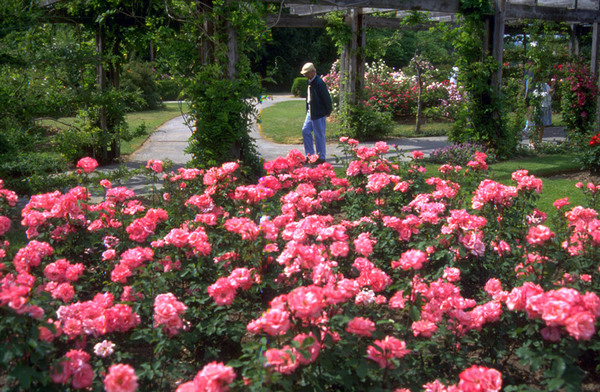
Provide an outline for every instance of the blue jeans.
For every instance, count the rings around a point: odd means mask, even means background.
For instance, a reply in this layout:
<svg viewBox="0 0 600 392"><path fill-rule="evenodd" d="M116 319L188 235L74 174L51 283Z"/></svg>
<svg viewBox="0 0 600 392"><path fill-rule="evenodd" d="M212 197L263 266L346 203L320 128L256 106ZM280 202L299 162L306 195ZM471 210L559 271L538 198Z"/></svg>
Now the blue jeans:
<svg viewBox="0 0 600 392"><path fill-rule="evenodd" d="M306 117L302 130L303 140L305 152L306 155L311 155L315 154L315 150L313 146L313 132L314 134L314 143L317 153L321 159L325 159L326 153L325 133L326 129L326 117L323 117L316 120L311 120L310 114L308 111Z"/></svg>

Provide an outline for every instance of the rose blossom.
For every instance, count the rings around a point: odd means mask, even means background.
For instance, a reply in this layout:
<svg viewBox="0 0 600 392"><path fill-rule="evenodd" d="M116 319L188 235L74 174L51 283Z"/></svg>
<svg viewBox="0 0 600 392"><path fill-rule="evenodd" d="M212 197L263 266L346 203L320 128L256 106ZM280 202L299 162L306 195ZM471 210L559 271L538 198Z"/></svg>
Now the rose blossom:
<svg viewBox="0 0 600 392"><path fill-rule="evenodd" d="M94 347L94 353L98 356L100 357L105 358L113 354L114 350L115 344L108 340L105 340L96 344Z"/></svg>
<svg viewBox="0 0 600 392"><path fill-rule="evenodd" d="M90 157L84 157L79 160L76 166L78 168L82 169L85 173L89 173L95 170L96 167L98 167L98 162L94 159Z"/></svg>
<svg viewBox="0 0 600 392"><path fill-rule="evenodd" d="M371 336L371 332L375 332L375 323L367 318L356 317L349 322L346 328L346 332L355 334L361 336Z"/></svg>
<svg viewBox="0 0 600 392"><path fill-rule="evenodd" d="M198 372L193 381L196 391L226 392L229 388L229 384L234 380L236 376L233 368L226 366L222 363L217 363L216 361L208 364L200 371Z"/></svg>
<svg viewBox="0 0 600 392"><path fill-rule="evenodd" d="M423 265L427 260L427 254L420 250L413 249L407 251L402 254L399 260L390 262L393 269L399 267L403 270L407 270L411 268L415 270L421 269Z"/></svg>
<svg viewBox="0 0 600 392"><path fill-rule="evenodd" d="M459 390L465 392L498 392L502 387L502 382L501 373L495 369L488 368L481 366L474 365L463 371L459 376L460 380L458 386Z"/></svg>
<svg viewBox="0 0 600 392"><path fill-rule="evenodd" d="M110 366L108 373L104 379L104 387L107 392L131 392L136 391L138 386L137 377L134 370L130 365L124 364L118 364Z"/></svg>

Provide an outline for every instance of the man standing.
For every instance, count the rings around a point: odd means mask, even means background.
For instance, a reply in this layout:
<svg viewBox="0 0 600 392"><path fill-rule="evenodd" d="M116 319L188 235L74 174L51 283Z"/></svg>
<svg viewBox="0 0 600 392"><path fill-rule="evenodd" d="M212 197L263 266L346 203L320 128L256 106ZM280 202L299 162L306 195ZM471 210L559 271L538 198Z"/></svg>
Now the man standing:
<svg viewBox="0 0 600 392"><path fill-rule="evenodd" d="M315 66L311 63L306 63L300 72L308 79L308 88L306 101L307 115L302 130L303 140L306 156L315 155L315 150L313 146L313 132L314 134L314 144L318 158L315 163L319 164L325 162L326 150L325 134L326 128L326 117L330 115L332 111L332 103L330 95L326 85L321 78L317 75Z"/></svg>

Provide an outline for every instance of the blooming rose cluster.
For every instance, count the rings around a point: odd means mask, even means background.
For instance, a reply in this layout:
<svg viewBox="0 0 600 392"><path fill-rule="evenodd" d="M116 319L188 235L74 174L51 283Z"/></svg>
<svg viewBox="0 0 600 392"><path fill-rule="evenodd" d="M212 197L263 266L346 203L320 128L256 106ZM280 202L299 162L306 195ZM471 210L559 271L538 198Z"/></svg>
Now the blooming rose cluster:
<svg viewBox="0 0 600 392"><path fill-rule="evenodd" d="M219 306L228 305L232 304L238 289L247 290L254 284L253 271L243 267L234 269L228 277L221 277L213 284L206 289L208 293Z"/></svg>
<svg viewBox="0 0 600 392"><path fill-rule="evenodd" d="M82 170L87 174L93 172L98 166L98 162L94 159L90 157L85 157L83 158L82 158L77 162L76 167Z"/></svg>
<svg viewBox="0 0 600 392"><path fill-rule="evenodd" d="M84 187L77 187L70 189L65 195L58 191L37 195L33 195L28 203L21 212L22 219L21 224L27 228L26 233L29 238L34 238L38 236L40 228L54 226L53 234L53 238L57 240L62 238L62 234L66 232L75 231L77 226L83 226L86 222L85 209L90 196L89 192Z"/></svg>
<svg viewBox="0 0 600 392"><path fill-rule="evenodd" d="M431 337L439 329L438 324L447 317L450 329L460 336L473 329L480 330L485 324L498 321L502 313L501 302L496 300L479 305L473 300L462 297L459 288L451 282L446 282L441 278L428 285L418 276L413 279L413 297L419 294L424 301L421 310L421 319L412 323L413 336Z"/></svg>
<svg viewBox="0 0 600 392"><path fill-rule="evenodd" d="M8 206L12 207L16 206L16 205L18 201L18 195L14 191L7 189L4 188L4 183L2 179L0 179L0 200L5 203L9 205Z"/></svg>
<svg viewBox="0 0 600 392"><path fill-rule="evenodd" d="M115 340L120 354L132 342L105 335L131 331L144 320L165 331L156 336L188 345L189 323L199 312L190 312L184 303L204 303L209 296L220 306L258 296L269 305L259 314L241 317L249 334L248 338L266 342L258 360L267 365L263 371L287 374L309 370L302 367L320 359L327 350L349 349L369 360L371 374L415 362L411 352L453 334L458 356L479 330L501 325L521 311L546 323L541 335L547 339L589 340L595 333L595 323L600 311L600 301L595 294L562 287L547 291L532 282L505 292L498 278L485 277L490 265L501 259L505 274L516 281L541 279L532 266L555 262L550 251L581 255L582 264L600 240L600 223L595 210L582 207L567 209L568 201L558 202L557 212L567 231L554 233L545 225L546 215L532 209L517 217L520 233L528 233L516 241L512 231L496 230L516 217L501 212L541 190L541 182L523 170L514 173L515 188L483 180L474 191L470 210L460 195L471 192L452 180L466 174L447 167L439 177L419 178L420 166L411 161L407 178L396 176L399 167L384 158L389 146L381 142L372 147L358 146L357 140L345 139L357 158L347 179L338 179L328 163L313 168L303 167L304 155L296 151L265 165L268 171L257 185L234 186L237 162L208 170L184 169L163 179L179 183L172 200L187 201L181 206L166 204L172 216L160 208L147 208L131 190L106 184L105 200L93 205L86 190L80 187L66 193L54 192L32 198L22 219L31 236L40 235L14 254L13 265L0 264L0 304L7 311L34 317L42 341L76 348L52 373L58 383L86 386L89 377L87 344L94 344L95 362L104 361L115 352ZM425 385L425 391L500 390L502 380L497 370L474 366L461 373L458 385L445 386L438 381ZM179 385L178 391L227 390L235 378L234 370L219 362L206 365L193 380ZM138 381L133 367L113 364L103 376L105 390L136 390ZM595 265L570 272L568 264L555 263L558 273L550 284L591 286L599 267ZM326 213L354 196L368 202L351 207L368 211L349 221L350 211L343 208L334 216ZM64 254L66 245L77 242L86 235L94 241L76 254ZM235 323L227 308L207 307L201 312ZM198 282L189 283L189 276L218 276L204 291ZM477 155L468 172L485 169L485 155ZM483 292L474 283L488 279ZM407 337L412 334L418 341L414 349ZM413 152L413 160L422 159L422 152ZM173 227L158 227L168 219ZM53 318L42 317L54 308ZM132 281L134 276L149 279Z"/></svg>
<svg viewBox="0 0 600 392"><path fill-rule="evenodd" d="M127 234L128 232L130 240L140 243L145 242L150 235L154 233L159 223L161 223L167 220L168 216L167 212L162 209L149 209L146 213L144 217L135 219L126 229Z"/></svg>
<svg viewBox="0 0 600 392"><path fill-rule="evenodd" d="M219 362L214 361L203 367L203 369L198 372L192 381L186 382L179 385L176 392L225 392L229 390L229 385L232 383L236 376L234 369Z"/></svg>
<svg viewBox="0 0 600 392"><path fill-rule="evenodd" d="M53 298L62 300L66 303L70 302L73 298L76 292L70 282L77 281L84 271L84 267L82 263L72 264L67 259L60 259L47 265L44 270L44 276L50 281L45 285L44 290L50 292Z"/></svg>
<svg viewBox="0 0 600 392"><path fill-rule="evenodd" d="M505 300L508 309L516 311L525 311L530 319L542 319L547 325L541 332L544 339L558 342L565 331L576 340L590 340L595 333L595 323L600 314L600 298L594 293L588 292L581 295L577 290L569 288L561 288L556 290L544 291L542 287L534 283L526 282L522 286L514 288L508 295Z"/></svg>
<svg viewBox="0 0 600 392"><path fill-rule="evenodd" d="M495 369L477 365L472 365L471 367L462 371L459 376L459 383L455 385L446 386L438 380L423 385L424 392L499 392L502 387L502 374Z"/></svg>
<svg viewBox="0 0 600 392"><path fill-rule="evenodd" d="M78 337L87 335L100 336L108 333L117 332L126 332L139 325L141 321L140 316L133 312L132 308L128 305L122 304L113 304L114 298L111 293L105 293L101 294L96 294L92 301L78 302L59 307L57 311L57 317L63 332L70 339L74 339Z"/></svg>
<svg viewBox="0 0 600 392"><path fill-rule="evenodd" d="M92 384L94 373L92 368L89 363L90 357L85 351L72 349L65 356L66 358L51 372L51 378L54 383L61 384L70 384L75 389L82 389L89 388Z"/></svg>
<svg viewBox="0 0 600 392"><path fill-rule="evenodd" d="M368 358L376 362L380 368L388 368L392 369L395 367L393 360L401 358L410 353L410 350L406 349L406 343L392 336L387 336L382 340L375 340L374 345L367 348Z"/></svg>
<svg viewBox="0 0 600 392"><path fill-rule="evenodd" d="M106 392L133 392L137 390L138 386L137 376L134 370L130 365L124 364L118 364L109 366L108 373L105 377L103 382Z"/></svg>
<svg viewBox="0 0 600 392"><path fill-rule="evenodd" d="M171 293L164 294L160 294L156 296L154 304L154 327L162 326L164 331L170 336L176 335L179 331L185 327L185 324L181 317L185 313L187 306L181 302Z"/></svg>
<svg viewBox="0 0 600 392"><path fill-rule="evenodd" d="M507 207L511 205L512 201L517 195L517 188L513 186L507 186L492 180L487 179L482 181L475 193L475 194L472 200L472 205L473 209L480 210L484 205L488 204L495 205L499 207Z"/></svg>
<svg viewBox="0 0 600 392"><path fill-rule="evenodd" d="M160 160L155 160L151 159L147 161L146 168L154 172L155 173L162 173L163 171L163 162Z"/></svg>
<svg viewBox="0 0 600 392"><path fill-rule="evenodd" d="M113 282L126 283L128 277L132 276L134 270L143 267L145 262L153 260L154 253L152 249L150 248L135 247L127 250L122 254L119 263L114 268L111 273L111 279Z"/></svg>

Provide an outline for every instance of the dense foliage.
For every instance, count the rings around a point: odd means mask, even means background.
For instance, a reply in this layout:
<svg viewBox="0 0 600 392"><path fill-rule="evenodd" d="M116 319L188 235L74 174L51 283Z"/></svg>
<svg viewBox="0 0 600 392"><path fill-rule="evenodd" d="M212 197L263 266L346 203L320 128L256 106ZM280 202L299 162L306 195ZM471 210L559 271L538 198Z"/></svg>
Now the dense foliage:
<svg viewBox="0 0 600 392"><path fill-rule="evenodd" d="M501 156L507 156L514 150L518 141L516 133L507 129L505 117L507 113L503 110L501 96L499 91L494 91L494 87L491 82L492 76L501 66L484 48L485 18L492 14L491 3L486 0L461 1L461 23L452 30L448 30L448 38L453 44L457 52L458 84L463 87L467 102L458 113L456 121L449 136L450 140L457 142L470 142L484 144L491 148L496 149Z"/></svg>
<svg viewBox="0 0 600 392"><path fill-rule="evenodd" d="M28 238L24 243L3 241L0 251L0 374L7 390L66 390L79 389L182 391L226 390L471 391L578 390L583 383L597 386L599 337L595 325L600 313L598 293L598 187L591 183L581 189L589 196L588 205L570 206L567 198L555 201L556 211L547 217L534 208L543 183L523 170L514 173L511 187L486 178L486 155L477 151L466 166L441 165L431 178L425 174L417 150L408 161L381 142L372 147L359 146L355 140L343 138L347 157L346 178L338 178L328 163L305 168L303 155L296 151L265 164L265 175L256 183L243 182L235 161L204 170L191 168L168 172L161 161L148 161L149 193L145 198L92 172L98 163L88 157L79 162L81 187L33 196L17 218L11 219L17 195L1 187L0 235L16 233L19 218ZM101 193L92 191L100 183Z"/></svg>

